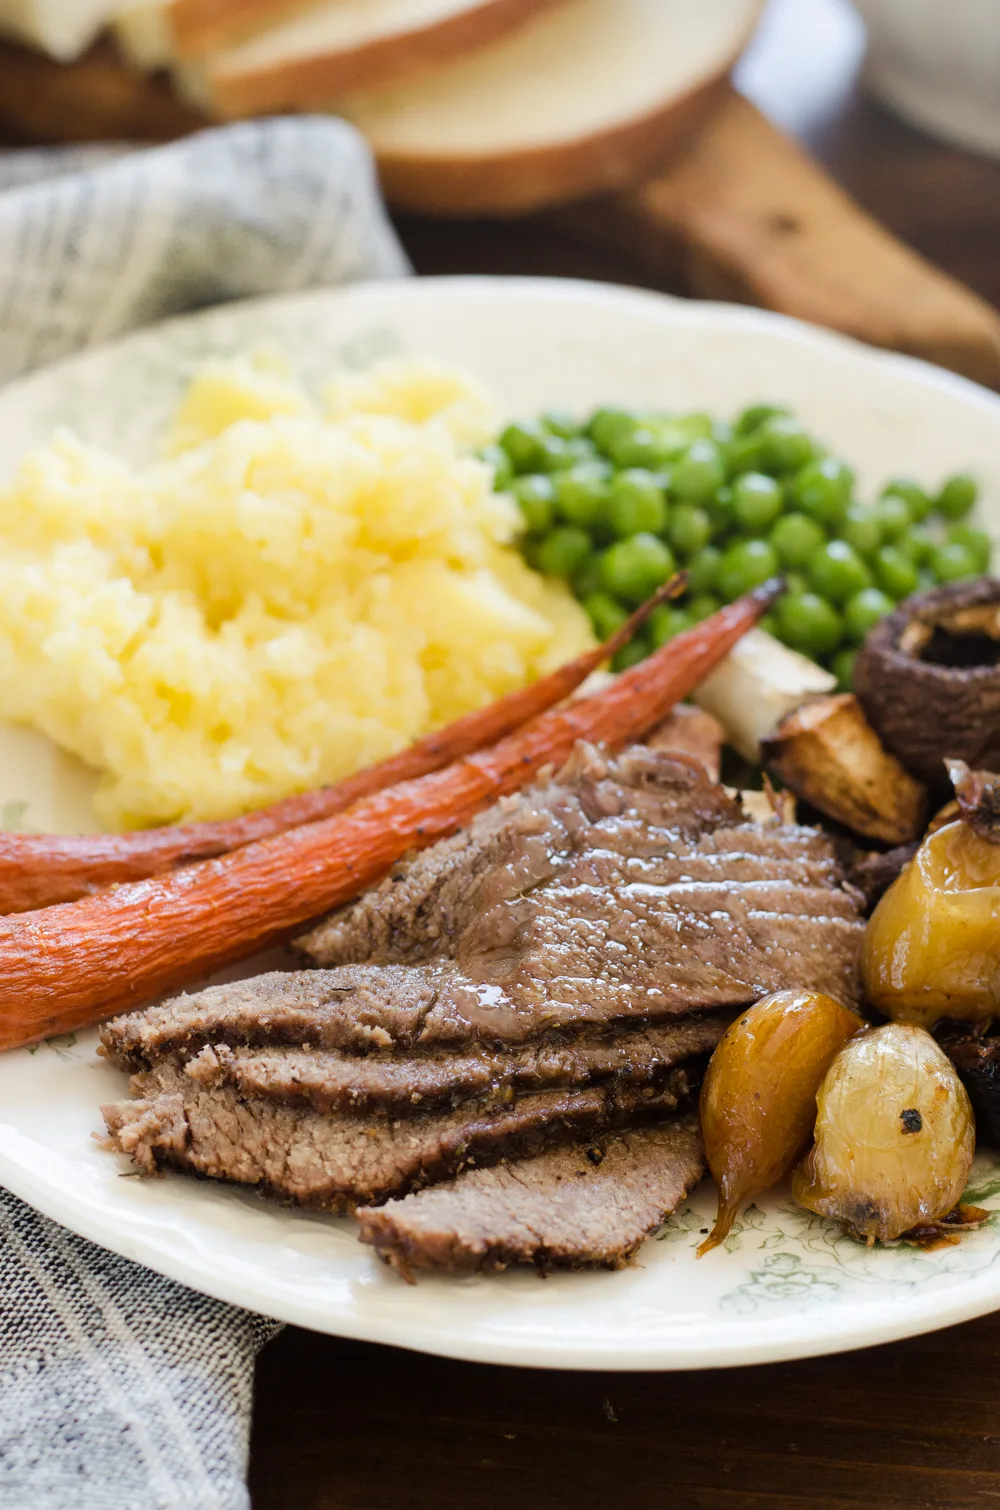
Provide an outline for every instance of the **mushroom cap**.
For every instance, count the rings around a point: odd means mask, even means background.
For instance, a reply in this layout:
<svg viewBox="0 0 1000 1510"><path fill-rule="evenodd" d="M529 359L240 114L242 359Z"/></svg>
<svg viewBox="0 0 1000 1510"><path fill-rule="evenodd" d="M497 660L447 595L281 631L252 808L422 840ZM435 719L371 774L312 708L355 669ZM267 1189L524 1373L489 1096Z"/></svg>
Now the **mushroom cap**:
<svg viewBox="0 0 1000 1510"><path fill-rule="evenodd" d="M855 664L855 691L866 715L886 747L909 772L938 793L948 790L947 758L962 759L973 767L1000 771L1000 578L985 577L933 589L908 599L871 630Z"/></svg>

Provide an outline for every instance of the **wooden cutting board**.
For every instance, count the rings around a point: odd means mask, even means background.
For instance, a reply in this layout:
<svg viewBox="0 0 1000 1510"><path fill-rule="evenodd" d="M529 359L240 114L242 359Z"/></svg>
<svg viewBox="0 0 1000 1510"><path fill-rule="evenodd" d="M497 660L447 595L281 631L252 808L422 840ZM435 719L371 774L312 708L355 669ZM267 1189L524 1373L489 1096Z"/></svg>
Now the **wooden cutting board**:
<svg viewBox="0 0 1000 1510"><path fill-rule="evenodd" d="M692 294L755 304L817 323L881 346L918 355L995 388L1000 388L1000 315L991 306L896 240L839 190L805 154L738 94L727 88L717 92L707 119L656 179L633 186L615 196L549 212L577 236L630 255L655 280L668 268L679 271ZM209 123L175 99L165 81L143 79L125 69L110 46L100 45L79 63L66 68L16 46L0 43L0 135L12 143L58 143L103 140L157 142L187 134Z"/></svg>

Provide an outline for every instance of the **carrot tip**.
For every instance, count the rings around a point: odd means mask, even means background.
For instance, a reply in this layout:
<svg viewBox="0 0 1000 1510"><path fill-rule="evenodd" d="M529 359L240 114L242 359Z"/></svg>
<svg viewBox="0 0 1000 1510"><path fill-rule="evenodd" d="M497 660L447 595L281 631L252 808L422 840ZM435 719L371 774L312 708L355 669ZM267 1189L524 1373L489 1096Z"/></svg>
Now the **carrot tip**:
<svg viewBox="0 0 1000 1510"><path fill-rule="evenodd" d="M748 597L759 606L761 614L770 609L787 590L788 584L784 577L779 576L770 579L752 590Z"/></svg>

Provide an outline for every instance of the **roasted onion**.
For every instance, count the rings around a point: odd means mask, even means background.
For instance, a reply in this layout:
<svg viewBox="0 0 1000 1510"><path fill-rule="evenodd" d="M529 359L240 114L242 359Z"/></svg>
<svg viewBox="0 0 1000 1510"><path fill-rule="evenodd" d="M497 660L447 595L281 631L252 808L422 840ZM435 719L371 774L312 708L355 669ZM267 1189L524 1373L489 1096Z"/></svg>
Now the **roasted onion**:
<svg viewBox="0 0 1000 1510"><path fill-rule="evenodd" d="M862 947L861 970L867 997L885 1016L930 1027L944 1018L980 1023L1000 1014L1000 844L988 842L961 820L932 833L883 898L869 922Z"/></svg>
<svg viewBox="0 0 1000 1510"><path fill-rule="evenodd" d="M959 1202L971 1169L975 1146L974 1118L968 1096L950 1060L926 1030L912 1024L892 1023L860 1033L839 1051L820 1088L814 1146L793 1177L793 1196L805 1208L839 1222L849 1234L868 1242L894 1240L916 1228L926 1228L944 1220Z"/></svg>
<svg viewBox="0 0 1000 1510"><path fill-rule="evenodd" d="M733 1023L715 1050L703 1083L700 1111L708 1163L721 1195L714 1231L698 1251L704 1253L725 1239L742 1204L788 1175L810 1139L815 1121L817 1091L836 1053L863 1025L858 1017L828 995L788 991L763 999Z"/></svg>

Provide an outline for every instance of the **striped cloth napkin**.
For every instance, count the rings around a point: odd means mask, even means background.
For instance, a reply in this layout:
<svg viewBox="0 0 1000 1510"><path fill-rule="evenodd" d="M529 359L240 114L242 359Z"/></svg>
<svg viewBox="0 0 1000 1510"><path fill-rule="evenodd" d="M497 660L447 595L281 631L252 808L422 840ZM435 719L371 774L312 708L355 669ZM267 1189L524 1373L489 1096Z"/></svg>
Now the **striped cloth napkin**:
<svg viewBox="0 0 1000 1510"><path fill-rule="evenodd" d="M329 118L294 118L243 124L198 135L173 146L141 152L102 148L0 155L0 381L167 315L228 299L407 273L408 265L383 212L366 146L350 127ZM275 1324L208 1299L76 1238L0 1190L0 1505L5 1510L247 1510L246 1469L254 1359Z"/></svg>

